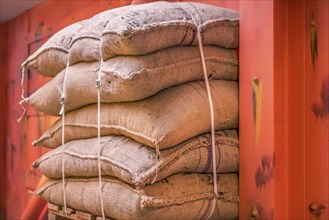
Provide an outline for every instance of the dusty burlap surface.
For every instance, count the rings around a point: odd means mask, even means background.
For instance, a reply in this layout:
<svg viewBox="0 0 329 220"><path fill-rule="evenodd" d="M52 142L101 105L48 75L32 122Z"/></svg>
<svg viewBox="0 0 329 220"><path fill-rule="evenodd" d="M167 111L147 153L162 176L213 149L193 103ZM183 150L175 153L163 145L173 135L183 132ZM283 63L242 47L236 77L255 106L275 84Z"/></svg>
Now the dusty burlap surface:
<svg viewBox="0 0 329 220"><path fill-rule="evenodd" d="M155 2L141 5L131 5L113 9L100 13L89 19L82 22L77 22L58 32L24 62L28 67L46 76L54 76L66 66L69 54L70 65L83 61L87 62L99 60L101 52L104 60L120 55L139 55L149 53L173 46L184 46L197 45L196 30L195 22L199 26L202 32L202 41L204 45L214 45L227 48L236 48L238 44L239 24L239 13L235 11L206 4L181 2L174 3L164 2Z"/></svg>
<svg viewBox="0 0 329 220"><path fill-rule="evenodd" d="M148 147L123 136L111 136L101 137L101 168L103 176L114 176L130 184L139 186L152 183L174 174L184 172L197 172L208 173L212 172L211 159L212 159L211 142L210 134L203 134L174 147L166 150L161 151L160 157L157 159L155 150ZM65 144L64 151L65 177L71 177L89 178L98 176L98 145L97 138L72 141ZM217 169L217 173L230 173L238 171L239 161L239 154L237 134L235 130L224 130L216 132L216 158L218 162ZM33 168L39 168L44 175L50 178L62 178L62 146L47 153L37 160L32 165Z"/></svg>
<svg viewBox="0 0 329 220"><path fill-rule="evenodd" d="M26 60L23 64L23 66L25 65L29 68L43 75L52 77L56 75L60 71L65 68L68 58L68 53L71 41L72 41L75 35L79 32L81 27L86 23L86 20L77 22L66 27L61 30L55 34L35 52L30 56Z"/></svg>
<svg viewBox="0 0 329 220"><path fill-rule="evenodd" d="M227 48L236 48L238 44L239 18L238 12L231 10L205 4L197 3L183 3L155 2L146 4L129 6L118 8L103 12L91 18L74 39L72 43L71 50L70 63L72 64L83 61L92 61L100 59L99 46L100 42L104 61L118 55L138 55L150 53L168 47L183 45L197 45L196 32L196 27L192 19L193 18L198 25L201 25L202 39L204 45L215 45Z"/></svg>
<svg viewBox="0 0 329 220"><path fill-rule="evenodd" d="M101 136L113 134L126 136L146 145L154 148L161 149L169 148L197 135L210 131L210 110L204 81L195 81L166 89L160 92L155 95L140 101L105 104L101 104ZM238 90L237 83L233 81L212 80L210 83L214 105L215 125L215 129L228 129L237 128L238 124ZM67 113L65 117L65 142L73 140L83 139L97 137L97 104L93 104ZM61 119L59 119L37 140L32 144L51 148L57 147L62 144Z"/></svg>
<svg viewBox="0 0 329 220"><path fill-rule="evenodd" d="M115 219L205 219L210 215L211 207L215 201L214 199L212 178L210 174L178 174L167 178L155 184L144 187L136 188L116 179L108 178L103 178L102 191L105 215ZM79 210L97 215L101 215L98 179L66 179L65 189L67 206ZM238 178L236 174L221 174L217 176L219 195L211 219L238 219L239 200L238 193ZM34 193L41 195L47 201L59 205L63 205L62 180L51 180Z"/></svg>
<svg viewBox="0 0 329 220"><path fill-rule="evenodd" d="M191 81L203 79L202 69L198 47L174 47L150 54L142 56L121 56L110 59L103 64L102 72L100 73L101 85L101 100L106 103L139 100L153 95L161 90L171 86ZM85 63L83 62L70 66L66 75L66 111L73 110L83 106L97 102L97 91L95 85L99 68L99 62L93 62ZM204 48L208 75L213 79L237 80L237 62L236 51L224 49L217 47L208 46ZM47 83L25 100L39 111L52 115L58 115L61 108L60 98L61 94L60 90L63 86L63 81L65 70L63 70L54 79Z"/></svg>

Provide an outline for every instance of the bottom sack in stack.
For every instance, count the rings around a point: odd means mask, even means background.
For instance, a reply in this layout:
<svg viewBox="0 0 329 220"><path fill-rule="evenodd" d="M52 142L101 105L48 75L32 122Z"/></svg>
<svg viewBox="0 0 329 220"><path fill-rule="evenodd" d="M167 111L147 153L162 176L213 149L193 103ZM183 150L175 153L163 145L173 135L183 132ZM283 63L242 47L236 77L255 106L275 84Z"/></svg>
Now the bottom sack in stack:
<svg viewBox="0 0 329 220"><path fill-rule="evenodd" d="M147 219L204 219L208 217L214 204L213 184L211 174L195 174L199 173L212 173L211 163L212 159L211 142L210 134L206 133L190 139L178 145L168 149L162 150L158 159L155 150L124 136L107 136L101 138L101 167L103 183L103 198L106 217L122 219L134 219L138 218ZM64 153L66 184L65 189L67 206L71 208L97 215L101 215L98 183L98 146L97 138L67 142L64 146ZM62 148L60 147L47 153L33 163L32 167L39 168L44 175L52 179L43 187L35 192L39 194L49 202L58 205L63 205L62 184L61 176L62 172ZM238 171L239 152L237 132L233 130L216 131L215 139L216 147L217 173L230 173ZM238 180L236 174L220 174L218 178L219 195L216 208L212 218L234 219L238 217ZM181 173L194 172L190 175Z"/></svg>
<svg viewBox="0 0 329 220"><path fill-rule="evenodd" d="M139 188L131 186L115 178L106 177L102 179L103 187L102 192L105 216L116 219L207 219L211 213L213 205L216 205L213 213L211 219L238 219L238 178L236 174L221 174L217 176L218 182L219 196L215 202L214 198L212 178L211 174L193 174L177 174L169 177L155 184ZM67 179L65 184L66 202L68 207L101 216L101 207L99 193L99 183L97 178L91 179ZM51 180L35 192L40 195L47 201L59 205L63 205L62 180Z"/></svg>

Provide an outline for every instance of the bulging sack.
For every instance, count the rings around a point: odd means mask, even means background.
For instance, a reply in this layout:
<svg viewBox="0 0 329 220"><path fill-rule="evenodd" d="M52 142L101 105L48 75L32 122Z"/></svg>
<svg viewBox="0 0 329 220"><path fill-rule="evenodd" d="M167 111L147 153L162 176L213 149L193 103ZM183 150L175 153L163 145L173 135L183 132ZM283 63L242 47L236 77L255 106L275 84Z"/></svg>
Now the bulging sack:
<svg viewBox="0 0 329 220"><path fill-rule="evenodd" d="M211 143L211 138L210 134L203 134L174 147L166 150L161 151L160 158L157 160L156 151L126 137L122 136L113 136L101 137L101 168L102 176L114 176L132 185L141 186L161 180L171 175L184 172L189 172L208 173L212 172L211 160L212 156ZM98 176L98 138L91 138L93 139L78 140L66 143L64 147L65 173L65 177L72 177L89 178ZM216 132L215 140L216 144L216 157L218 162L217 169L217 173L230 173L238 171L239 152L237 134L235 130L226 130ZM32 168L39 168L43 174L49 178L58 179L62 178L62 147L58 147L44 155L32 164Z"/></svg>
<svg viewBox="0 0 329 220"><path fill-rule="evenodd" d="M31 69L45 76L53 77L59 72L66 67L68 56L69 47L71 42L75 36L86 22L86 20L80 21L70 25L55 34L44 44L35 52L30 56L27 59L21 66L26 66Z"/></svg>
<svg viewBox="0 0 329 220"><path fill-rule="evenodd" d="M222 174L217 176L218 181L217 184L219 191L217 200L214 199L212 178L210 174L179 174L167 178L155 184L144 187L136 188L126 184L119 180L111 178L102 178L102 192L105 216L116 219L207 219L212 211L212 205L216 202L214 211L210 219L237 219L239 207L238 184L238 179L236 174ZM66 179L65 189L67 206L74 209L79 210L100 216L102 214L99 196L99 189L98 178L94 179ZM63 205L62 180L51 180L35 192L43 197L48 202L58 205Z"/></svg>
<svg viewBox="0 0 329 220"><path fill-rule="evenodd" d="M103 63L102 73L100 73L101 95L101 101L107 103L139 100L150 96L166 88L187 82L203 79L202 69L198 47L175 47L166 49L150 54L142 56L121 56L110 59ZM97 90L95 87L97 76L99 69L99 62L86 63L82 62L69 67L66 76L66 103L65 110L68 111L76 109L83 106L97 102ZM236 51L219 48L220 47L206 46L204 49L208 74L213 79L237 80L238 65ZM25 100L39 111L52 115L58 115L61 108L60 98L61 94L58 88L62 88L65 69L55 77Z"/></svg>
<svg viewBox="0 0 329 220"><path fill-rule="evenodd" d="M236 48L238 44L239 18L239 13L235 11L201 3L187 3L179 2L175 3L163 2L156 2L152 3L127 6L103 12L90 19L87 25L84 26L72 42L70 57L70 63L72 64L83 61L89 61L100 60L100 55L99 48L101 48L102 58L106 60L112 57L120 55L138 55L150 53L166 48L174 46L184 46L197 45L197 28L194 21L200 26L202 33L202 41L204 45L214 45L226 48Z"/></svg>
<svg viewBox="0 0 329 220"><path fill-rule="evenodd" d="M141 101L105 104L101 104L101 136L113 134L126 136L146 145L158 149L165 149L176 145L190 138L209 131L210 129L210 110L205 85L203 81L195 81L166 89L155 95ZM212 80L210 84L213 99L215 120L215 129L232 129L237 128L238 122L238 92L237 83L232 81ZM65 116L65 143L73 140L97 137L97 104L93 104L74 111L68 112ZM61 119L56 122L36 141L32 144L51 148L57 147L62 144Z"/></svg>
<svg viewBox="0 0 329 220"><path fill-rule="evenodd" d="M184 46L197 45L196 30L197 30L193 20L201 27L202 35L202 40L204 45L213 45L228 48L236 48L238 44L239 18L239 13L235 11L205 4L197 3L183 3L155 2L141 5L131 5L109 10L96 15L88 20L77 22L65 28L58 32L52 37L40 48L27 59L23 64L43 75L52 77L65 68L69 59L70 65L83 61L90 62L100 60L100 54L101 52L104 60L120 55L140 55L154 52L166 48L174 46Z"/></svg>

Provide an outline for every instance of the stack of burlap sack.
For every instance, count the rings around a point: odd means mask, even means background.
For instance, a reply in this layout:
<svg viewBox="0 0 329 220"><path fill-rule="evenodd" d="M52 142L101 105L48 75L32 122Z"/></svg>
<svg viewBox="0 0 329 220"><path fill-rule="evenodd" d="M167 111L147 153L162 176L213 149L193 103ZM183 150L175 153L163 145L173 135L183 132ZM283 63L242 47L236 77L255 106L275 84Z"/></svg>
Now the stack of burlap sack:
<svg viewBox="0 0 329 220"><path fill-rule="evenodd" d="M66 203L68 207L98 215L102 214L98 184L98 128L97 123L98 113L96 81L100 73L101 154L102 192L105 215L110 218L121 219L207 219L211 213L211 205L214 198L212 172L212 156L217 158L217 179L218 191L216 207L210 218L233 219L238 218L238 136L236 131L238 124L238 66L236 48L238 44L239 14L235 11L198 3L179 3L158 2L141 5L128 6L103 12L87 20L75 23L60 31L51 38L37 51L27 59L23 65L53 79L24 100L38 110L50 115L60 115L64 75L65 77L65 126L65 143L62 147L62 119L58 120L33 144L53 149L34 162L32 167L37 168L51 180L35 192L49 202L59 205L64 205L62 182L62 155L64 163ZM216 131L215 136L216 152L211 152L210 111L199 51L196 24L200 27L206 65L213 99Z"/></svg>

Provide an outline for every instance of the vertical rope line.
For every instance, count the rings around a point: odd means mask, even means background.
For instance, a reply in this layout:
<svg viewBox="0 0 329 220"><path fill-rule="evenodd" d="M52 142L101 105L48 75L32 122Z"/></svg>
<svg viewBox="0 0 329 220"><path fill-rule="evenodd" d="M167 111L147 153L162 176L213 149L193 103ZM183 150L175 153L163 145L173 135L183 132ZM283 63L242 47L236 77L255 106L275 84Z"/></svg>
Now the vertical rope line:
<svg viewBox="0 0 329 220"><path fill-rule="evenodd" d="M65 163L64 154L65 134L65 113L66 93L66 80L68 72L70 52L69 51L68 58L65 70L63 82L62 95L60 99L60 104L61 102L62 107L59 113L61 116L62 114L62 144L61 159L62 183L62 188L64 208L64 212L66 217L67 217L67 207L66 200L65 181Z"/></svg>
<svg viewBox="0 0 329 220"><path fill-rule="evenodd" d="M25 93L24 86L25 78L26 66L25 61L22 65L22 69L21 78L22 76L21 81L21 91L22 89L21 94L21 98L24 99L25 99L24 95Z"/></svg>
<svg viewBox="0 0 329 220"><path fill-rule="evenodd" d="M211 93L210 86L207 73L204 55L203 48L201 40L200 30L198 26L198 40L200 48L201 58L204 76L205 78L207 92L209 105L210 106L211 122L211 132L212 144L211 142L212 148L212 152L213 172L214 182L218 181L217 180L217 176L216 169L217 169L216 164L217 164L215 155L215 133L214 116L214 112L213 101ZM216 195L217 195L218 192L217 187L217 183L214 187Z"/></svg>
<svg viewBox="0 0 329 220"><path fill-rule="evenodd" d="M207 93L210 110L211 122L211 138L212 158L212 166L213 186L213 191L215 195L214 200L215 198L215 203L216 205L216 199L218 194L217 179L217 165L216 155L215 134L215 121L214 112L213 101L208 77L204 55L203 47L201 39L200 28L201 27L197 26L197 33L198 43L200 51L201 57L202 66L204 75ZM214 211L215 208L215 204L214 206L213 204L212 210L209 216L209 218L210 218Z"/></svg>
<svg viewBox="0 0 329 220"><path fill-rule="evenodd" d="M194 18L190 12L188 12L192 20L197 28L197 37L199 49L200 51L201 61L204 77L206 88L209 106L210 108L211 130L211 138L212 160L212 169L213 185L213 189L214 197L213 202L212 209L208 217L208 219L211 217L215 209L216 204L218 195L217 178L217 162L216 157L215 136L215 121L214 112L213 101L211 93L209 81L206 66L201 35L201 30L200 25L198 25L194 19Z"/></svg>
<svg viewBox="0 0 329 220"><path fill-rule="evenodd" d="M158 173L158 169L159 169L158 165L160 158L160 148L157 142L156 145L156 161L155 174L153 179L151 183L152 184L156 181Z"/></svg>
<svg viewBox="0 0 329 220"><path fill-rule="evenodd" d="M211 208L211 212L210 212L208 217L206 218L209 219L210 219L215 209L217 201L217 197L215 196L211 201L212 205Z"/></svg>
<svg viewBox="0 0 329 220"><path fill-rule="evenodd" d="M100 104L101 100L100 89L101 84L100 81L100 76L103 66L103 59L101 47L102 43L102 37L100 40L99 50L100 52L100 67L97 76L96 84L97 90L97 102L98 106L97 113L98 114L97 119L97 127L98 147L98 166L99 186L99 191L101 207L102 217L105 220L104 206L103 202L102 189L101 162L100 158L101 154L100 127L100 117L101 119L100 110Z"/></svg>
<svg viewBox="0 0 329 220"><path fill-rule="evenodd" d="M63 112L62 115L62 147L61 158L62 168L61 166L62 172L62 183L63 197L64 209L65 215L67 218L67 209L66 200L65 183L65 164L64 153L64 149L65 127L65 105L63 102L62 107Z"/></svg>

